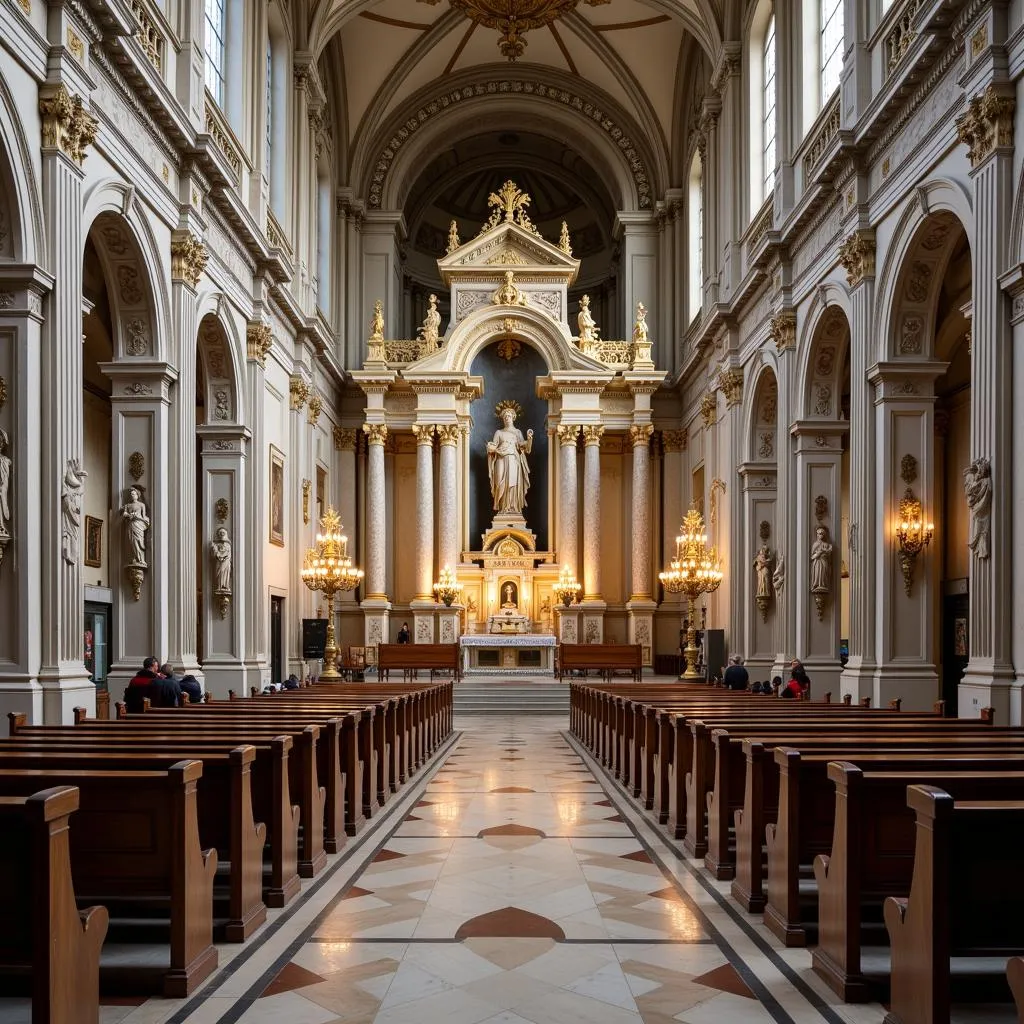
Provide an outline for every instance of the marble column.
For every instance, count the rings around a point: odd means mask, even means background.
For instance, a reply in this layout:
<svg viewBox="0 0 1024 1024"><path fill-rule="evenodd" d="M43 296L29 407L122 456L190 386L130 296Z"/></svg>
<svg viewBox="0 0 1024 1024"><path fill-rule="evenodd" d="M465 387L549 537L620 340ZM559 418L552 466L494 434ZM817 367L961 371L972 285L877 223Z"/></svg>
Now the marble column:
<svg viewBox="0 0 1024 1024"><path fill-rule="evenodd" d="M357 435L355 429L335 426L333 430L333 440L336 456L336 484L331 488L337 499L336 507L342 519L343 529L350 539L349 550L354 557L357 549L355 535L357 520L357 462L356 455ZM341 621L339 628L346 643L351 642L348 638L352 634L344 628L346 620L351 626L351 615L356 607L356 590L339 592L334 603Z"/></svg>
<svg viewBox="0 0 1024 1024"><path fill-rule="evenodd" d="M659 566L665 566L675 554L674 539L679 532L684 506L684 493L689 491L686 457L689 441L688 431L679 429L662 430L663 467L661 509L661 532L663 540L657 560ZM682 595L662 592L660 605L657 612L657 637L656 652L660 654L674 654L678 645L678 633L685 610L685 600Z"/></svg>
<svg viewBox="0 0 1024 1024"><path fill-rule="evenodd" d="M434 604L432 592L433 574L434 507L433 442L435 428L434 424L415 424L412 429L416 439L416 594L411 604L414 616L414 643L434 643Z"/></svg>
<svg viewBox="0 0 1024 1024"><path fill-rule="evenodd" d="M650 442L654 427L648 423L631 426L629 433L633 456L631 527L632 531L631 573L632 580L631 593L627 607L629 611L629 637L631 643L640 644L643 649L643 665L653 665L653 613L656 606L652 592L652 549L650 454Z"/></svg>
<svg viewBox="0 0 1024 1024"><path fill-rule="evenodd" d="M583 497L584 511L583 535L584 557L584 610L582 643L603 643L603 616L606 606L601 593L601 510L600 506L601 490L600 444L605 428L599 425L588 425L583 428L585 444Z"/></svg>
<svg viewBox="0 0 1024 1024"><path fill-rule="evenodd" d="M319 593L311 592L301 579L302 557L311 544L316 530L310 526L316 521L309 508L312 483L308 475L310 459L307 442L307 404L312 398L312 389L299 363L289 378L288 456L285 481L285 533L289 543L295 545L297 556L288 561L288 592L290 596L286 606L291 608L284 625L286 641L282 659L286 662L282 675L293 673L300 679L306 675L307 667L302 655L301 619L317 617L321 607L326 614L326 602Z"/></svg>
<svg viewBox="0 0 1024 1024"><path fill-rule="evenodd" d="M439 486L438 567L442 568L447 565L455 570L460 560L459 542L458 487L458 442L461 431L457 424L437 426L437 433L440 445L439 466Z"/></svg>
<svg viewBox="0 0 1024 1024"><path fill-rule="evenodd" d="M557 432L559 443L559 503L558 559L562 566L568 566L575 575L579 573L578 552L578 486L577 445L580 429L578 425L558 425Z"/></svg>
<svg viewBox="0 0 1024 1024"><path fill-rule="evenodd" d="M376 423L362 426L367 438L366 500L366 596L362 603L365 616L365 639L368 646L375 647L386 640L388 633L388 614L390 607L385 588L386 549L386 505L384 451L388 430L387 425Z"/></svg>
<svg viewBox="0 0 1024 1024"><path fill-rule="evenodd" d="M46 724L70 723L74 706L81 705L94 715L95 689L84 666L82 644L84 614L82 580L83 519L81 498L88 483L83 473L82 259L85 242L82 221L82 161L97 132L97 122L83 108L80 96L72 97L63 83L39 99L42 122L42 219L47 231L48 268L55 281L46 305L41 367L43 423L40 505L43 522L40 681L43 691L43 713Z"/></svg>

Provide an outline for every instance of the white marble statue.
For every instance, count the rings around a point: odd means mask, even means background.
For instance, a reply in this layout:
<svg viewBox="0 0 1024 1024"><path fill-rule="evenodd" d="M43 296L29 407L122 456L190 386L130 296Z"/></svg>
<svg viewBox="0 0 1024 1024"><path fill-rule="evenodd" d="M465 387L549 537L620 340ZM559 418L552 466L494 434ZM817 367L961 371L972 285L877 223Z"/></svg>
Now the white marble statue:
<svg viewBox="0 0 1024 1024"><path fill-rule="evenodd" d="M991 467L988 459L982 457L974 460L968 468L964 470L964 487L966 499L971 513L971 529L969 546L979 559L987 559L990 555L990 544L992 489Z"/></svg>
<svg viewBox="0 0 1024 1024"><path fill-rule="evenodd" d="M753 565L755 569L757 578L756 598L767 598L771 597L770 581L771 555L767 545L762 545L755 558Z"/></svg>
<svg viewBox="0 0 1024 1024"><path fill-rule="evenodd" d="M0 428L0 537L10 537L9 526L11 521L10 504L9 496L12 461L8 454L9 446L9 438L7 432Z"/></svg>
<svg viewBox="0 0 1024 1024"><path fill-rule="evenodd" d="M526 457L532 450L533 430L528 430L525 439L521 431L514 426L515 410L509 405L498 406L503 426L496 431L491 442L487 442L488 465L494 512L501 514L521 515L526 502L526 495L530 485L529 468Z"/></svg>
<svg viewBox="0 0 1024 1024"><path fill-rule="evenodd" d="M772 582L776 598L779 599L783 592L785 584L785 570L784 559L781 553L778 556L774 572L772 576Z"/></svg>
<svg viewBox="0 0 1024 1024"><path fill-rule="evenodd" d="M583 295L580 299L578 316L577 320L578 326L578 340L581 345L588 342L595 342L599 340L599 329L592 316L590 309L590 300L588 295Z"/></svg>
<svg viewBox="0 0 1024 1024"><path fill-rule="evenodd" d="M126 528L129 560L126 564L131 567L148 568L145 555L145 534L151 526L145 504L141 501L139 489L132 487L129 491L129 500L119 511Z"/></svg>
<svg viewBox="0 0 1024 1024"><path fill-rule="evenodd" d="M211 544L210 550L214 561L215 587L215 594L232 594L232 548L227 530L222 526L216 531L214 540Z"/></svg>
<svg viewBox="0 0 1024 1024"><path fill-rule="evenodd" d="M833 545L828 539L828 530L824 525L818 525L815 530L816 538L811 548L811 571L810 575L811 589L812 594L831 594L832 584Z"/></svg>
<svg viewBox="0 0 1024 1024"><path fill-rule="evenodd" d="M62 506L62 557L68 565L77 565L79 561L80 539L84 485L88 475L76 457L68 460L61 496Z"/></svg>

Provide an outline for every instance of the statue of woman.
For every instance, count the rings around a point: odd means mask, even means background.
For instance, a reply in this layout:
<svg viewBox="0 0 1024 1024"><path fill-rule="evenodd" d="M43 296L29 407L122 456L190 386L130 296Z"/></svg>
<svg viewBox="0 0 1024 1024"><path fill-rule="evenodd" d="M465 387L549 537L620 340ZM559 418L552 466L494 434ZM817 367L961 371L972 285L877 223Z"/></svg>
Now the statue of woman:
<svg viewBox="0 0 1024 1024"><path fill-rule="evenodd" d="M758 552L753 564L756 572L757 579L756 598L769 598L771 594L769 576L771 561L771 556L767 545L762 545Z"/></svg>
<svg viewBox="0 0 1024 1024"><path fill-rule="evenodd" d="M533 430L528 430L525 439L519 429L514 426L515 412L511 406L503 405L500 412L503 426L496 431L491 442L487 442L488 464L494 511L500 514L521 515L526 502L526 494L529 487L529 469L526 457L532 450Z"/></svg>
<svg viewBox="0 0 1024 1024"><path fill-rule="evenodd" d="M632 339L634 344L646 344L648 341L648 327L646 319L646 308L642 302L637 303L636 317Z"/></svg>
<svg viewBox="0 0 1024 1024"><path fill-rule="evenodd" d="M88 475L76 457L68 460L62 491L62 557L68 565L77 565L79 561L79 546L84 488L85 481Z"/></svg>
<svg viewBox="0 0 1024 1024"><path fill-rule="evenodd" d="M429 297L429 304L423 325L420 332L420 337L425 344L426 353L435 351L439 347L441 316L437 309L437 296L432 293Z"/></svg>
<svg viewBox="0 0 1024 1024"><path fill-rule="evenodd" d="M818 525L815 530L816 539L811 548L811 593L830 594L832 590L832 577L833 545L828 539L828 530L824 525Z"/></svg>
<svg viewBox="0 0 1024 1024"><path fill-rule="evenodd" d="M963 471L965 495L971 514L971 527L969 546L979 559L989 558L991 520L992 490L991 468L988 459L982 457L973 461L969 467Z"/></svg>
<svg viewBox="0 0 1024 1024"><path fill-rule="evenodd" d="M150 520L146 513L146 507L140 499L140 491L132 486L129 490L129 501L120 509L121 519L125 522L128 541L130 558L127 565L134 567L148 568L145 556L145 535L150 526Z"/></svg>
<svg viewBox="0 0 1024 1024"><path fill-rule="evenodd" d="M9 497L10 478L12 461L8 454L9 444L9 437L5 430L0 429L0 537L9 537L8 525L11 520Z"/></svg>
<svg viewBox="0 0 1024 1024"><path fill-rule="evenodd" d="M578 318L578 340L581 345L586 342L593 342L599 340L599 329L594 320L590 311L590 300L588 295L583 295L580 299Z"/></svg>
<svg viewBox="0 0 1024 1024"><path fill-rule="evenodd" d="M231 579L232 573L232 549L227 530L223 527L217 529L214 540L211 544L211 552L214 560L215 582L215 592L219 594L230 594L232 589Z"/></svg>

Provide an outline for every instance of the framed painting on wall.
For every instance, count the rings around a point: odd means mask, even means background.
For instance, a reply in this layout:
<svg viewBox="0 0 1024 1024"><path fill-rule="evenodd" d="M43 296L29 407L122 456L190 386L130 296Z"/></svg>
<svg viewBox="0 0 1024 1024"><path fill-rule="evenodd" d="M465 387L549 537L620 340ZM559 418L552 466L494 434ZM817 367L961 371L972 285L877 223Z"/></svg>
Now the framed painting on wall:
<svg viewBox="0 0 1024 1024"><path fill-rule="evenodd" d="M102 535L103 523L101 519L85 515L85 544L84 565L90 567L102 567Z"/></svg>
<svg viewBox="0 0 1024 1024"><path fill-rule="evenodd" d="M285 464L283 452L271 445L270 450L269 495L270 500L269 515L269 537L270 543L283 547L285 543L284 536L284 474Z"/></svg>

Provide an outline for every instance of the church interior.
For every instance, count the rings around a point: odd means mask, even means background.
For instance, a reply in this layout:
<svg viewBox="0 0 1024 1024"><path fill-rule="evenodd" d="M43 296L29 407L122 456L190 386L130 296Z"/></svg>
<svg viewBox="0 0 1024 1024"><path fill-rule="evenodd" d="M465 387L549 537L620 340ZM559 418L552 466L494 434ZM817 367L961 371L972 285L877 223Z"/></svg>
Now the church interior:
<svg viewBox="0 0 1024 1024"><path fill-rule="evenodd" d="M1024 900L1014 853L1024 836L1024 613L1013 600L1024 566L1024 384L1024 66L1024 0L0 0L0 703L9 731L0 746L0 1024L565 1023L983 1024L1024 1019Z"/></svg>

